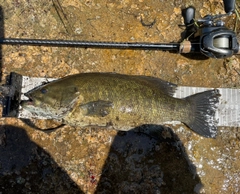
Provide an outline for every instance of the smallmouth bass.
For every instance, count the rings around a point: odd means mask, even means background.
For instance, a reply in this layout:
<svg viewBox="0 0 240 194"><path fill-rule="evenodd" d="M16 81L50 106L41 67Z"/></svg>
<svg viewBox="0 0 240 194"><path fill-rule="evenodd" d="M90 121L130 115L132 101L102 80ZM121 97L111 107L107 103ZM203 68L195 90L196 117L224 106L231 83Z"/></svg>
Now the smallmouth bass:
<svg viewBox="0 0 240 194"><path fill-rule="evenodd" d="M174 98L173 95L177 85L162 80L157 78L145 76L138 76L109 73L83 73L65 77L37 88L25 94L30 99L21 103L23 108L28 110L33 114L53 119L61 119L63 123L75 126L101 126L126 131L144 124L153 124L160 125L170 121L180 121L186 125L195 132L201 136L214 138L217 133L215 114L220 95L218 90L211 90L195 94L182 99Z"/></svg>

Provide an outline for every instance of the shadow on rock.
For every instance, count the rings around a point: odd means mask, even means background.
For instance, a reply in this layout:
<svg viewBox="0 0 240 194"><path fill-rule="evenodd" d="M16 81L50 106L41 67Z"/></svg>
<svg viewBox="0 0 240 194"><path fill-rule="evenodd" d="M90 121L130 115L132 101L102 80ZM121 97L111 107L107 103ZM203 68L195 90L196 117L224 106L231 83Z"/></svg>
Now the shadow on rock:
<svg viewBox="0 0 240 194"><path fill-rule="evenodd" d="M187 156L179 138L173 133L171 129L166 127L153 125L146 125L127 132L119 132L115 138L104 166L100 180L95 193L146 193L151 194L162 193L160 194L190 193L199 192L197 191L201 186L201 182L196 173L196 169Z"/></svg>
<svg viewBox="0 0 240 194"><path fill-rule="evenodd" d="M25 131L21 128L16 127L12 126L2 126L0 129L0 193L4 194L19 193L62 193L60 194L69 193L83 193L79 188L70 178L64 170L60 168L47 152L30 140L28 136Z"/></svg>

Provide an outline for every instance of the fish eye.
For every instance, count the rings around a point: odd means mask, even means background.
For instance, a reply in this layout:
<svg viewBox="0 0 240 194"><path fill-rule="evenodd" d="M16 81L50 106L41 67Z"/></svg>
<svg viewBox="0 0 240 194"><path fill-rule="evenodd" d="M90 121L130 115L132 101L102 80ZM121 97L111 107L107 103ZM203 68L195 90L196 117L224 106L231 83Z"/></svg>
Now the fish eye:
<svg viewBox="0 0 240 194"><path fill-rule="evenodd" d="M42 94L46 94L47 93L47 89L43 88L40 90Z"/></svg>

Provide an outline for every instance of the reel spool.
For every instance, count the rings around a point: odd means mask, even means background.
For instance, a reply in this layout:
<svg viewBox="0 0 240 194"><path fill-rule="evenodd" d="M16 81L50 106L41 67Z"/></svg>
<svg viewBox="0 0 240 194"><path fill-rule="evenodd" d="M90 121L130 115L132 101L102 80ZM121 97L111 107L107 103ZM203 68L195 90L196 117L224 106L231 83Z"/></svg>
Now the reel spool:
<svg viewBox="0 0 240 194"><path fill-rule="evenodd" d="M201 53L202 53L208 57L217 58L223 58L230 57L234 54L238 54L239 50L239 46L236 35L235 34L233 31L223 28L224 29L219 28L221 29L214 30L208 33L209 34L204 34L200 36L200 49Z"/></svg>

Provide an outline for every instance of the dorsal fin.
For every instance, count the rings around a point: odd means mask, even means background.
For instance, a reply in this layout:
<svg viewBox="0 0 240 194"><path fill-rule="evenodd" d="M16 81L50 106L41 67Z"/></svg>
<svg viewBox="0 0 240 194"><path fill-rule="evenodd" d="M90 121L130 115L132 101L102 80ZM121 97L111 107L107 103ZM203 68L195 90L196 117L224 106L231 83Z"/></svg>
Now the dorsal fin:
<svg viewBox="0 0 240 194"><path fill-rule="evenodd" d="M162 90L162 92L167 94L171 96L173 96L173 94L174 94L177 87L177 85L170 82L168 82L158 78L147 76L132 76L133 78L138 80L139 81L144 81L152 86L157 88L161 90Z"/></svg>

